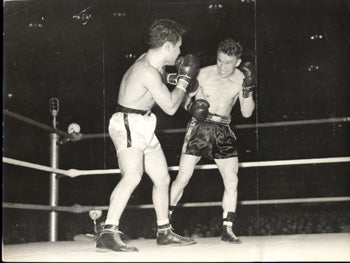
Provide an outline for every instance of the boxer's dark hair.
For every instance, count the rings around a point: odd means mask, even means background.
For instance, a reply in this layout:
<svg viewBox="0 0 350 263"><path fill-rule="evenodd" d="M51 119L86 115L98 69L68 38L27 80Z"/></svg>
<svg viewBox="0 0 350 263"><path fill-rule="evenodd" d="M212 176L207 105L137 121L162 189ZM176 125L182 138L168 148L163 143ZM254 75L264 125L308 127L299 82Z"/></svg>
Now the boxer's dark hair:
<svg viewBox="0 0 350 263"><path fill-rule="evenodd" d="M233 38L227 38L225 39L219 43L217 50L218 53L221 52L228 55L229 56L234 56L238 58L240 58L242 54L243 50L242 44L237 40Z"/></svg>
<svg viewBox="0 0 350 263"><path fill-rule="evenodd" d="M168 19L158 19L153 22L149 29L149 38L148 43L151 49L152 48L156 48L161 47L164 43L169 42L170 42L174 45L179 41L182 36L186 31L183 26L176 22L172 20Z"/></svg>

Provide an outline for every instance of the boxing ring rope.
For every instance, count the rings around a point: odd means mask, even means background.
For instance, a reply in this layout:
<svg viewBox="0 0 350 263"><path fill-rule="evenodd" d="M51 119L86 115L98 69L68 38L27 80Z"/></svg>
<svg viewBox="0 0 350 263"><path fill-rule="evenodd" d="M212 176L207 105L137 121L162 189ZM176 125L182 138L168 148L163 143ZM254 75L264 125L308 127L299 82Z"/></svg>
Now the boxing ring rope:
<svg viewBox="0 0 350 263"><path fill-rule="evenodd" d="M350 116L346 117L331 118L319 119L301 120L291 121L269 122L262 123L248 124L240 124L231 126L236 129L258 128L289 126L303 125L314 124L339 123L344 122L350 122ZM3 114L33 125L58 134L67 137L71 136L68 133L49 126L33 120L13 112L7 110L3 110ZM83 139L102 138L109 137L109 133L96 133L92 134L82 134L82 137L79 139ZM162 129L158 131L161 133L167 134L170 133L181 133L187 131L183 128L179 128L177 129Z"/></svg>
<svg viewBox="0 0 350 263"><path fill-rule="evenodd" d="M8 208L30 210L55 211L77 213L81 213L88 212L94 210L108 210L108 206L84 206L77 204L70 206L53 206L32 204L16 203L6 202L2 202L3 208ZM310 203L337 202L345 202L350 201L350 196L340 196L336 197L328 197L306 198L266 199L268 200L248 200L238 201L237 204L242 205L250 205L283 204ZM223 202L220 201L216 202L204 202L182 203L177 204L180 207L210 207L221 206ZM154 204L142 204L138 205L127 205L127 209L149 209L154 208Z"/></svg>
<svg viewBox="0 0 350 263"><path fill-rule="evenodd" d="M1 160L5 163L11 164L24 167L50 172L59 173L57 174L65 175L72 178L83 175L111 174L116 174L120 173L120 169L110 169L92 170L88 170L68 169L70 170L57 169L42 165L36 164L31 163L10 158L4 156ZM245 162L239 163L239 167L245 168L254 167L280 166L291 165L314 164L329 163L333 163L350 162L350 157L332 157L328 158L323 158L303 159L285 160L267 161L249 162ZM204 165L196 165L194 169L199 169L203 170L208 169L216 169L216 164L208 164ZM178 171L180 166L172 166L167 169L170 171Z"/></svg>
<svg viewBox="0 0 350 263"><path fill-rule="evenodd" d="M3 162L14 165L50 172L52 172L71 177L76 177L81 175L116 174L120 173L120 169L88 170L68 169L70 170L57 169L45 166L17 160L11 158L3 157ZM294 165L316 164L327 163L333 163L350 162L350 157L334 157L330 158L318 158L308 159L286 160L272 161L250 162L244 162L238 164L241 168L257 167L275 166ZM31 204L27 204L3 202L3 208L9 208L33 210L56 211L78 213L88 212L92 210L108 210L108 206L82 206L78 204L75 204L71 206L52 206ZM340 197L328 197L306 198L275 199L265 200L252 200L238 201L238 205L256 205L273 204L308 203L331 202L339 202L350 201L350 196L342 196ZM179 204L179 207L204 207L221 206L221 202L197 202L195 203L187 203ZM142 204L140 205L128 205L127 208L132 209L149 209L154 207L153 204ZM215 169L217 165L196 165L194 169ZM176 171L180 168L177 166L169 167L169 171Z"/></svg>
<svg viewBox="0 0 350 263"><path fill-rule="evenodd" d="M270 122L251 124L241 124L233 125L232 127L236 129L257 128L273 127L290 126L302 125L313 124L338 123L336 122L348 122L350 121L350 117L340 117L338 118L314 119L308 120L306 120L286 121L274 122ZM187 130L183 128L178 128L180 129L167 129L161 130L163 134L164 133L179 133L184 132Z"/></svg>
<svg viewBox="0 0 350 263"><path fill-rule="evenodd" d="M71 169L66 170L57 168L54 164L50 167L18 160L12 158L4 157L1 159L5 163L48 172L50 172L52 176L56 177L56 174L63 175L73 178L83 175L110 174L116 174L120 173L120 169L88 170ZM39 210L50 211L51 213L62 212L82 213L97 210L108 210L108 206L83 206L76 204L69 206L63 206L53 205L51 201L49 205L24 204L18 203L2 202L3 208L9 208L33 210ZM350 157L339 157L319 158L305 159L283 160L267 161L245 162L239 163L239 167L245 168L256 167L316 164L327 163L331 163L350 162ZM283 204L294 203L342 202L346 202L350 201L350 196L340 196L338 197L297 198L286 199L252 200L238 201L238 204L243 205ZM251 128L274 127L298 125L344 122L350 122L350 117L306 120L258 123L259 124L241 124L232 126L237 129ZM66 138L72 138L71 134L57 129L49 126L12 112L3 109L3 114L51 132L50 136L51 140L51 146L58 144L59 135L63 136ZM180 207L198 207L221 206L221 202L202 202L200 203L187 203L179 204ZM100 133L96 134L80 134L77 140L95 138L110 137L105 133ZM146 209L153 208L153 204L142 204L140 205L128 205L127 208L132 209ZM208 164L206 165L196 165L194 169L216 169L216 164ZM176 133L185 132L185 129L170 129L160 130L161 133ZM51 162L57 161L55 152L58 152L58 148L56 145L51 153L53 160ZM53 230L50 224L50 241L56 241L55 236L51 237ZM168 167L169 171L178 171L179 166ZM56 187L55 191L58 192Z"/></svg>
<svg viewBox="0 0 350 263"><path fill-rule="evenodd" d="M70 135L66 132L60 130L39 122L23 116L19 114L6 110L3 109L3 114L12 117L16 119L32 125L43 129L51 132L56 133L59 135L65 136L66 137Z"/></svg>
<svg viewBox="0 0 350 263"><path fill-rule="evenodd" d="M270 127L293 126L302 125L315 124L338 123L344 122L348 122L350 121L350 117L340 117L338 118L315 119L308 120L286 121L274 122L270 122L251 124L241 124L233 125L231 126L235 129L239 129L260 128ZM97 133L93 134L84 134L82 135L82 139L87 139L100 138L109 137L109 133ZM182 133L183 133L187 130L184 128L180 128L176 129L160 129L159 132L163 134Z"/></svg>

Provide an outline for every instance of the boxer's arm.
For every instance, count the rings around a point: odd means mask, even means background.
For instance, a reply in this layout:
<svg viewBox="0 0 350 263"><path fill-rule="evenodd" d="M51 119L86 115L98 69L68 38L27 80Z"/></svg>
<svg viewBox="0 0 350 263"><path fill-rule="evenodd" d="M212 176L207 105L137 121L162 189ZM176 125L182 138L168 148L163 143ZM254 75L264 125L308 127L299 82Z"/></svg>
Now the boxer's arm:
<svg viewBox="0 0 350 263"><path fill-rule="evenodd" d="M183 100L181 106L186 110L188 110L188 105L194 100L200 99L204 99L205 97L202 88L199 83L200 83L201 79L202 79L200 73L199 74L195 80L194 85L194 87L190 87L187 92L186 95Z"/></svg>
<svg viewBox="0 0 350 263"><path fill-rule="evenodd" d="M255 103L253 97L254 96L250 96L246 98L243 95L243 86L239 94L240 107L242 115L245 118L250 118L255 108Z"/></svg>
<svg viewBox="0 0 350 263"><path fill-rule="evenodd" d="M196 97L200 89L200 84L203 80L205 76L205 72L204 74L203 69L199 69L198 74L191 82L190 86L187 92L187 95L192 98L192 97Z"/></svg>
<svg viewBox="0 0 350 263"><path fill-rule="evenodd" d="M144 84L152 96L155 101L164 112L171 115L175 114L181 103L185 95L185 91L176 87L171 93L167 87L162 81L160 73L155 69L149 69L143 73Z"/></svg>
<svg viewBox="0 0 350 263"><path fill-rule="evenodd" d="M253 99L253 96L251 96L247 98L242 98L244 97L240 94L239 96L241 112L243 117L246 118L252 117L251 116L255 108L255 103Z"/></svg>
<svg viewBox="0 0 350 263"><path fill-rule="evenodd" d="M255 68L253 63L249 62L245 62L240 65L239 69L243 74L242 88L239 94L240 105L241 111L243 117L247 118L251 117L252 114L255 108L255 103L253 98L253 94L255 86Z"/></svg>
<svg viewBox="0 0 350 263"><path fill-rule="evenodd" d="M189 94L186 94L183 99L182 103L181 104L181 105L186 111L188 108L188 106L192 100L192 98L193 97L189 96Z"/></svg>

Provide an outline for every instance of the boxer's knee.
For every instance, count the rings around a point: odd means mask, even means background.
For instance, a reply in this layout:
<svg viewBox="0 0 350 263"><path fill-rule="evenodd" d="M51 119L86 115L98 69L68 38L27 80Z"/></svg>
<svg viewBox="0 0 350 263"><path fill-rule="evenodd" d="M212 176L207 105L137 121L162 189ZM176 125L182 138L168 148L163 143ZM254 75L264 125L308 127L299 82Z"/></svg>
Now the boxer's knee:
<svg viewBox="0 0 350 263"><path fill-rule="evenodd" d="M134 189L138 186L140 182L142 177L142 173L136 172L132 173L127 173L123 174L123 175L120 182L123 186L124 187L128 188L133 190Z"/></svg>
<svg viewBox="0 0 350 263"><path fill-rule="evenodd" d="M178 188L182 189L186 187L189 181L189 178L187 177L178 176L174 181L172 185L174 185L172 186Z"/></svg>
<svg viewBox="0 0 350 263"><path fill-rule="evenodd" d="M154 180L154 185L158 188L167 188L168 190L170 182L170 177L168 173L168 175L160 177L158 177L158 178Z"/></svg>

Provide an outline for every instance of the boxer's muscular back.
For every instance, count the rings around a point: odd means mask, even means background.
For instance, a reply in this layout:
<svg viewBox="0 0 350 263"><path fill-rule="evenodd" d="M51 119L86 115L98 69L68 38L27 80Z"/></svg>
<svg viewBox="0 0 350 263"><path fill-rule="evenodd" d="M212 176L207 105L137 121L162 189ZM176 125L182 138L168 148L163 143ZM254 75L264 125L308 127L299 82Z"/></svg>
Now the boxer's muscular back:
<svg viewBox="0 0 350 263"><path fill-rule="evenodd" d="M201 69L197 79L199 80L200 89L196 96L196 99L204 99L208 101L210 105L209 109L210 113L216 114L224 116L230 116L231 111L237 100L240 92L242 88L242 84L244 76L240 71L236 69L233 75L229 77L224 79L218 76L217 73L216 65L212 65Z"/></svg>
<svg viewBox="0 0 350 263"><path fill-rule="evenodd" d="M146 87L144 83L147 74L159 74L155 70L146 60L143 54L126 72L123 77L121 83L119 91L118 100L118 104L131 108L143 110L147 110L151 109L155 102L151 94Z"/></svg>

